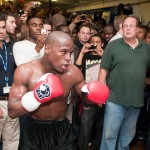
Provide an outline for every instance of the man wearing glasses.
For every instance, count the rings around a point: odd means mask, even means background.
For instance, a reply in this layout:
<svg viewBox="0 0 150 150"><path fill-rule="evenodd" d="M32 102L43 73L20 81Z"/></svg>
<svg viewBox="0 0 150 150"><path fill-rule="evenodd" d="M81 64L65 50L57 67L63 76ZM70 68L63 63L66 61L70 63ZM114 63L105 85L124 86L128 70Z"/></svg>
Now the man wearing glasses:
<svg viewBox="0 0 150 150"><path fill-rule="evenodd" d="M146 71L150 64L150 54L149 45L137 39L136 35L138 31L138 27L139 23L137 18L133 16L127 16L123 22L123 38L118 39L109 43L106 48L103 55L101 63L101 68L99 74L99 81L103 83L106 82L110 90L110 92L105 108L104 124L103 135L100 150L129 150L129 145L133 138L135 133L136 128L136 124L140 109L144 104L143 95L145 83Z"/></svg>

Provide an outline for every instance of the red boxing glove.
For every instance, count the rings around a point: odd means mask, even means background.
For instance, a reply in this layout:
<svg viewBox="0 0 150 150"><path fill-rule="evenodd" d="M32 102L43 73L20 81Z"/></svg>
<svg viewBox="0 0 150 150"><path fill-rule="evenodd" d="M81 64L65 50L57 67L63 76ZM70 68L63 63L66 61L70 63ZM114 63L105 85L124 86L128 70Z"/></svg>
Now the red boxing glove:
<svg viewBox="0 0 150 150"><path fill-rule="evenodd" d="M83 95L86 95L88 100L94 103L99 104L104 104L106 101L109 95L109 89L107 85L105 84L100 83L102 82L97 81L94 81L90 82L82 87L81 91Z"/></svg>
<svg viewBox="0 0 150 150"><path fill-rule="evenodd" d="M21 101L22 105L26 110L30 112L35 110L39 107L41 103L44 103L50 101L52 99L63 95L63 89L60 81L58 77L50 73L49 73L42 76L39 81L35 86L34 90L27 93L23 96Z"/></svg>
<svg viewBox="0 0 150 150"><path fill-rule="evenodd" d="M60 96L63 95L63 89L60 81L59 78L51 73L50 73L43 75L40 79L40 80L36 85L33 92L34 93L34 97L37 98L35 99L41 103L44 103L51 100L52 99Z"/></svg>

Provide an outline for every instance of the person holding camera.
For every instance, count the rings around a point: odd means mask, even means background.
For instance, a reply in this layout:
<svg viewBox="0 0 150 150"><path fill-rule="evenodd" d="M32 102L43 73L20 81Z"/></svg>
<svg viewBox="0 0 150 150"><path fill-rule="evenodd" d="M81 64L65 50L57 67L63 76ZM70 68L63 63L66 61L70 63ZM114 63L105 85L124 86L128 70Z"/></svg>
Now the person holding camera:
<svg viewBox="0 0 150 150"><path fill-rule="evenodd" d="M44 47L46 36L46 32L45 34L41 33L41 32L43 28L43 22L41 18L35 17L30 17L32 18L28 18L27 23L27 27L29 34L29 36L24 40L16 42L13 47L13 51L15 60L17 66L22 64L24 63L31 62L29 61L34 60L42 57L44 53Z"/></svg>
<svg viewBox="0 0 150 150"><path fill-rule="evenodd" d="M19 31L16 35L17 39L17 41L20 41L26 39L28 35L27 28L27 23L28 15L28 11L23 11L25 10L22 9L18 10L19 24Z"/></svg>
<svg viewBox="0 0 150 150"><path fill-rule="evenodd" d="M27 20L28 16L28 12L21 9L21 10L18 11L18 15L20 16L20 21L21 19L22 24L25 24Z"/></svg>
<svg viewBox="0 0 150 150"><path fill-rule="evenodd" d="M102 135L103 119L103 107L101 108L95 104L86 101L82 101L82 111L80 117L81 120L79 129L78 146L79 150L87 150L89 141L90 142L92 142L92 148L96 150L100 149L99 148L100 143ZM81 69L84 76L85 80L87 83L91 81L99 79L98 78L99 66L101 61L101 57L103 53L103 44L102 37L98 34L94 34L90 39L90 43L86 43L81 50L81 51L76 61L76 66Z"/></svg>
<svg viewBox="0 0 150 150"><path fill-rule="evenodd" d="M71 21L70 25L69 23L69 27L71 31L71 32L76 28L77 28L81 25L86 22L88 22L88 20L86 19L88 19L86 15L84 14L78 15L80 14L72 16Z"/></svg>

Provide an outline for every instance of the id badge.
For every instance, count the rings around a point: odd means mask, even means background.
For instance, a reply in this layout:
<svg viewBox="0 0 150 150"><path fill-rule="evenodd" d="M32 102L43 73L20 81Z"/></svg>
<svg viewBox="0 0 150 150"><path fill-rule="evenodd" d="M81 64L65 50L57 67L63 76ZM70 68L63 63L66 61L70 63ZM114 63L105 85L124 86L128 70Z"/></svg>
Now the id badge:
<svg viewBox="0 0 150 150"><path fill-rule="evenodd" d="M6 94L10 92L10 90L11 86L5 86L7 87L3 87L3 94Z"/></svg>

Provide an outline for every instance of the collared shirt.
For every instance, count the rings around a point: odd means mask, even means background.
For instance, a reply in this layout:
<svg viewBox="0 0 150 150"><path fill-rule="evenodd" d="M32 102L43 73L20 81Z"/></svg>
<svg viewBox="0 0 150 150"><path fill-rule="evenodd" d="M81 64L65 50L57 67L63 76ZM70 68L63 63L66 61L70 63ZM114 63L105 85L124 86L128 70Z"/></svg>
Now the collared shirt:
<svg viewBox="0 0 150 150"><path fill-rule="evenodd" d="M143 95L145 84L145 80L147 68L150 66L150 48L148 44L139 40L137 45L133 50L132 46L131 48L122 38L111 42L107 46L104 52L101 63L101 68L103 68L109 70L109 73L107 77L107 84L110 90L108 101L119 104L128 106L139 107L143 106L144 102L143 99Z"/></svg>
<svg viewBox="0 0 150 150"><path fill-rule="evenodd" d="M117 39L122 38L122 36L118 31L115 36L114 36L110 39L109 43Z"/></svg>

